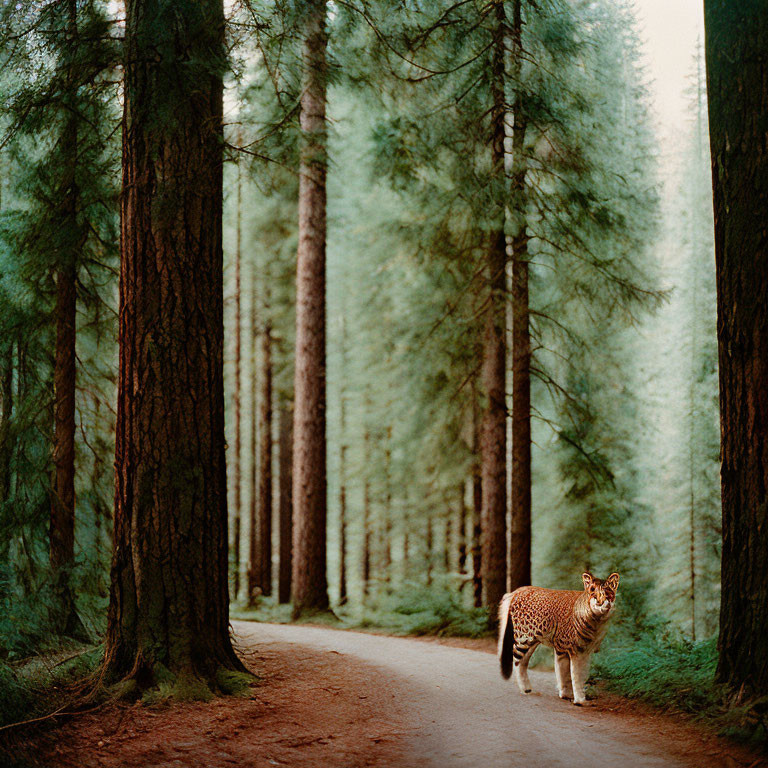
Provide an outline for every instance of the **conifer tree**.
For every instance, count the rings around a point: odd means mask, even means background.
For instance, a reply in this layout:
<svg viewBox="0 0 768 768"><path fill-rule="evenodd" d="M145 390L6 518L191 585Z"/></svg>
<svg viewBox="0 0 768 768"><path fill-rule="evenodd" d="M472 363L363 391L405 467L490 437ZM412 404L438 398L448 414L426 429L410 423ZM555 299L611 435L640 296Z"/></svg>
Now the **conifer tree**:
<svg viewBox="0 0 768 768"><path fill-rule="evenodd" d="M225 67L223 6L218 0L193 3L179 0L159 4L130 0L126 6L126 42L123 169L120 336L116 474L115 542L104 665L106 679L132 678L141 687L156 684L163 673L192 675L216 687L219 669L242 669L229 638L227 567L227 523L223 381L222 144L222 78Z"/></svg>
<svg viewBox="0 0 768 768"><path fill-rule="evenodd" d="M62 0L50 4L20 3L2 10L5 33L13 37L20 27L26 32L26 46L11 45L3 85L9 97L4 105L8 129L6 138L20 158L16 171L16 204L7 210L3 238L11 249L4 266L9 278L16 261L17 276L32 298L21 312L8 310L1 319L4 335L17 338L17 403L4 415L6 440L15 431L16 451L8 445L2 474L5 499L10 495L11 465L32 447L23 436L29 429L51 440L52 469L39 453L35 472L29 463L17 479L16 490L37 484L36 472L50 472L54 480L49 492L48 553L54 592L51 619L56 631L81 637L87 636L74 599L76 494L77 463L76 411L85 422L82 398L78 407L77 356L84 360L87 340L78 340L78 325L91 342L101 334L100 308L109 292L109 274L115 249L113 177L114 145L110 139L115 117L108 99L114 92L109 78L116 60L103 4ZM9 406L13 402L14 357L9 345L6 360L4 395ZM88 386L99 387L104 374L98 369L87 372ZM43 388L29 389L23 382L32 372ZM25 332L35 329L36 339L21 340ZM93 487L88 494L95 500L102 489ZM101 425L93 425L91 439L96 445L95 432ZM40 405L51 402L50 411ZM21 497L13 505L19 511ZM29 556L35 548L24 547ZM78 503L81 513L87 505Z"/></svg>
<svg viewBox="0 0 768 768"><path fill-rule="evenodd" d="M312 0L306 9L302 55L301 130L301 159L299 171L299 243L297 261L296 330L293 479L293 569L292 584L294 617L306 612L328 609L326 562L326 457L325 306L326 200L327 138L326 119L327 41L325 0Z"/></svg>
<svg viewBox="0 0 768 768"><path fill-rule="evenodd" d="M721 422L723 544L718 679L739 696L768 694L768 542L758 533L766 518L768 478L768 371L764 362L768 357L768 277L766 243L763 230L768 204L768 180L761 122L768 109L768 91L763 74L762 58L768 39L768 21L763 3L752 0L736 4L718 0L706 0L705 9L707 84L714 204Z"/></svg>

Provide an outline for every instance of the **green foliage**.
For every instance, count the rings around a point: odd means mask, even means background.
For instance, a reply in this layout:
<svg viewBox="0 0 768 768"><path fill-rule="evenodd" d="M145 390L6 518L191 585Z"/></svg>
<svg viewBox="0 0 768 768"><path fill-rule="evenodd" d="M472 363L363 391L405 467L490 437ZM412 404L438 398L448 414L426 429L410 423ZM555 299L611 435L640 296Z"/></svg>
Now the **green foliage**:
<svg viewBox="0 0 768 768"><path fill-rule="evenodd" d="M491 633L488 611L484 608L469 608L457 592L444 585L429 588L416 584L406 584L394 594L381 602L380 609L374 612L366 611L357 625L363 628L383 628L396 634L411 635L431 635L449 637L483 637Z"/></svg>
<svg viewBox="0 0 768 768"><path fill-rule="evenodd" d="M669 707L695 714L710 713L721 702L721 693L713 683L717 659L716 638L699 643L657 635L648 635L630 644L608 643L594 658L594 676L604 680L609 688L631 698L636 698L657 706Z"/></svg>

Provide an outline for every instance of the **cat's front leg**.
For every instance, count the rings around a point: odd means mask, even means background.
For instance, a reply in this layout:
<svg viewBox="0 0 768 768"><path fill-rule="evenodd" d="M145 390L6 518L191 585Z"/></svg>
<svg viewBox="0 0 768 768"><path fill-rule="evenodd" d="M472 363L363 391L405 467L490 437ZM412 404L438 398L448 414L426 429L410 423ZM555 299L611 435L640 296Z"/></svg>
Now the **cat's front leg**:
<svg viewBox="0 0 768 768"><path fill-rule="evenodd" d="M589 669L590 658L591 654L587 653L573 654L570 657L570 669L573 688L573 703L578 706L582 705L586 702L585 691L585 687Z"/></svg>
<svg viewBox="0 0 768 768"><path fill-rule="evenodd" d="M562 699L573 699L573 688L571 678L570 659L567 653L555 651L555 670L559 697Z"/></svg>

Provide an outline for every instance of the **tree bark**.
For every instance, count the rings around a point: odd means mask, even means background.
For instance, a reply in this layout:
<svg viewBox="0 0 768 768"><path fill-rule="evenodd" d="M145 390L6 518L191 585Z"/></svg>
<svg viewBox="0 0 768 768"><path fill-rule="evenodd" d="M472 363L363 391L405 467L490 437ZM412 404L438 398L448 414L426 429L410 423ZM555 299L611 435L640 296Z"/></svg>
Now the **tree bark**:
<svg viewBox="0 0 768 768"><path fill-rule="evenodd" d="M280 411L279 422L279 564L278 599L280 603L289 603L291 596L292 556L292 528L293 524L292 503L292 417L290 405L285 401Z"/></svg>
<svg viewBox="0 0 768 768"><path fill-rule="evenodd" d="M431 586L433 579L433 541L434 537L433 532L433 523L432 516L428 515L426 523L425 548L425 560L426 582L426 586Z"/></svg>
<svg viewBox="0 0 768 768"><path fill-rule="evenodd" d="M457 491L458 506L458 534L457 545L458 569L461 574L466 573L467 551L466 540L466 529L467 525L466 514L467 510L465 500L465 487L463 482L459 484Z"/></svg>
<svg viewBox="0 0 768 768"><path fill-rule="evenodd" d="M56 629L68 634L85 635L75 609L74 598L69 583L74 560L75 516L75 417L76 361L77 249L77 244L70 252L62 254L56 272L56 336L53 377L54 393L54 419L53 452L54 475L51 499L49 530L49 559L57 597L55 620L59 625ZM68 156L66 177L63 185L65 197L61 204L63 224L73 232L77 232L79 197L76 174L78 163L78 116L74 113L67 116L61 139ZM76 45L78 30L76 0L67 0L67 32L72 45Z"/></svg>
<svg viewBox="0 0 768 768"><path fill-rule="evenodd" d="M259 477L258 541L259 553L258 558L259 586L263 595L268 596L272 595L272 416L272 395L271 324L267 322L262 335L262 387L260 407L259 432L260 436L259 459L260 470Z"/></svg>
<svg viewBox="0 0 768 768"><path fill-rule="evenodd" d="M0 373L0 405L2 412L0 419L0 501L5 501L10 497L11 485L11 474L13 443L11 432L14 399L13 386L14 360L14 343L11 338L3 344L2 369Z"/></svg>
<svg viewBox="0 0 768 768"><path fill-rule="evenodd" d="M499 204L494 227L489 240L485 267L487 292L485 325L482 353L482 378L485 402L481 436L482 515L482 575L483 605L490 607L496 606L505 592L507 583L506 496L506 358L505 327L506 269L505 205L504 128L505 103L504 88L504 36L506 25L503 2L496 0L496 30L494 42L492 82L492 161L494 180L499 190Z"/></svg>
<svg viewBox="0 0 768 768"><path fill-rule="evenodd" d="M222 0L177 1L167 7L143 0L128 0L126 6L119 349L114 546L103 679L131 678L142 688L155 684L167 672L203 678L214 688L219 669L244 669L232 647L229 634L229 614L223 366L222 153L222 76L226 66Z"/></svg>
<svg viewBox="0 0 768 768"><path fill-rule="evenodd" d="M241 405L241 252L242 187L240 162L238 160L237 169L236 194L236 225L235 270L235 353L234 396L234 469L233 476L234 492L233 531L231 548L233 591L233 600L237 600L240 592L240 560L242 517L242 500Z"/></svg>
<svg viewBox="0 0 768 768"><path fill-rule="evenodd" d="M294 524L293 539L293 609L295 618L307 611L324 611L329 607L326 568L326 528L327 510L326 443L325 310L326 204L327 132L325 120L326 98L326 6L324 0L313 0L306 14L302 57L303 67L301 102L301 149L299 193L299 242L297 264L297 306L295 376L293 489Z"/></svg>
<svg viewBox="0 0 768 768"><path fill-rule="evenodd" d="M370 435L367 428L364 435L364 477L363 500L363 518L362 522L363 532L362 575L362 589L363 601L368 597L370 588L371 564L371 502L370 481L368 475L370 468L369 454L370 446Z"/></svg>
<svg viewBox="0 0 768 768"><path fill-rule="evenodd" d="M480 465L476 460L472 466L471 482L472 502L472 528L471 551L473 570L473 601L474 607L478 608L482 606L482 585L483 581L482 574L482 481ZM472 393L473 399L472 422L472 455L479 458L479 420L476 389L473 385Z"/></svg>
<svg viewBox="0 0 768 768"><path fill-rule="evenodd" d="M53 447L54 481L51 500L49 538L50 545L49 558L57 595L56 618L62 624L57 629L67 634L78 629L79 621L76 616L73 597L69 584L70 573L74 564L75 504L75 395L76 361L75 347L76 335L76 271L73 263L60 268L57 272L56 285L56 344L54 364L54 430Z"/></svg>
<svg viewBox="0 0 768 768"><path fill-rule="evenodd" d="M347 340L345 306L342 306L341 321L341 364L342 374L339 403L340 419L339 477L339 605L344 606L348 600L347 569L347 499L346 476L346 456L347 452L346 437L346 400L344 378L347 372Z"/></svg>
<svg viewBox="0 0 768 768"><path fill-rule="evenodd" d="M251 412L250 435L250 491L248 525L248 565L246 577L246 585L248 606L252 606L259 589L259 571L258 567L259 557L258 531L259 475L258 426L259 416L258 393L258 348L260 337L258 325L258 297L257 270L254 265L251 286L250 344L251 352Z"/></svg>
<svg viewBox="0 0 768 768"><path fill-rule="evenodd" d="M531 355L529 293L528 244L525 211L525 187L526 165L523 153L526 124L521 91L518 87L513 109L514 118L511 193L512 206L514 211L512 241L512 440L511 517L509 590L531 584L531 397L530 374ZM521 1L514 0L511 31L513 79L518 84L521 50Z"/></svg>
<svg viewBox="0 0 768 768"><path fill-rule="evenodd" d="M764 3L751 0L735 3L724 0L705 0L705 22L707 81L714 202L721 425L723 546L720 625L717 679L742 697L768 695L768 541L765 534L768 517L768 243L765 226L768 215L768 155L765 150L765 116L768 112L768 87L765 76L765 53L768 48L768 20Z"/></svg>

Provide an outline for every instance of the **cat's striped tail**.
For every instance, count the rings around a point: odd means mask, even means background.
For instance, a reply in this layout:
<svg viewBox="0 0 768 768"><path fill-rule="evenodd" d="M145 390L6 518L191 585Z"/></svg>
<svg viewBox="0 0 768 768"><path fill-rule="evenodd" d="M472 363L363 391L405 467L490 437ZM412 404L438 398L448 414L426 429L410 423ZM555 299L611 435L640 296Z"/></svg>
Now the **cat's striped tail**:
<svg viewBox="0 0 768 768"><path fill-rule="evenodd" d="M499 608L499 626L498 649L498 656L500 664L501 673L504 679L509 679L512 673L513 668L514 630L512 619L510 615L510 605L512 597L512 592L504 595Z"/></svg>

